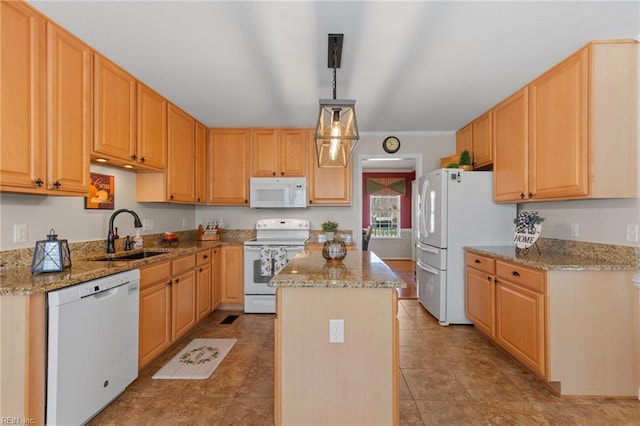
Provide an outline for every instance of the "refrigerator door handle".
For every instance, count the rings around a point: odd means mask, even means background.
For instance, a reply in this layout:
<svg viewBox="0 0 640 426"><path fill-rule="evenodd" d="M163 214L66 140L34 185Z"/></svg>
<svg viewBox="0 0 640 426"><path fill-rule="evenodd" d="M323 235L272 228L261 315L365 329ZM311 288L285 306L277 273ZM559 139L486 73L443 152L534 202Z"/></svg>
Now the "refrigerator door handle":
<svg viewBox="0 0 640 426"><path fill-rule="evenodd" d="M434 254L439 254L439 250L431 246L420 244L422 243L418 243L417 246L422 251Z"/></svg>
<svg viewBox="0 0 640 426"><path fill-rule="evenodd" d="M437 269L423 263L419 260L416 261L416 266L422 270L428 273L430 273L434 275L439 275L440 271Z"/></svg>

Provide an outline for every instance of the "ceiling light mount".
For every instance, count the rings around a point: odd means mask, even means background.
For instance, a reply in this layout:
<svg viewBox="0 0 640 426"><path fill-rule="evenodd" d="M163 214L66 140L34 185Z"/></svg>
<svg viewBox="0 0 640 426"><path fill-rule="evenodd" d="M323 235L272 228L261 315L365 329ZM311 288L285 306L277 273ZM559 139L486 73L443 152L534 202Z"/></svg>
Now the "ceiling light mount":
<svg viewBox="0 0 640 426"><path fill-rule="evenodd" d="M340 67L343 41L343 34L328 34L328 67L333 69L333 100L322 99L319 101L320 107L315 136L318 165L320 167L347 167L359 137L355 112L355 100L337 99L336 69Z"/></svg>

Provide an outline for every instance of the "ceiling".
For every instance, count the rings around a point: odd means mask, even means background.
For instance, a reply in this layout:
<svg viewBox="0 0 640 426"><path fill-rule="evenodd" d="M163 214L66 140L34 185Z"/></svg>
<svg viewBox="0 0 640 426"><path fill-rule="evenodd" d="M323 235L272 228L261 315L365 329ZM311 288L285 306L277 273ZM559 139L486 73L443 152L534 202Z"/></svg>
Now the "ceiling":
<svg viewBox="0 0 640 426"><path fill-rule="evenodd" d="M342 65L337 72L337 98L355 98L359 131L451 131L460 127L592 39L633 38L640 36L640 1L523 2L435 1L390 2L376 1L195 1L55 1L29 1L38 9L136 76L209 127L314 127L317 115L318 99L332 97L332 70L327 67L327 34L344 33Z"/></svg>

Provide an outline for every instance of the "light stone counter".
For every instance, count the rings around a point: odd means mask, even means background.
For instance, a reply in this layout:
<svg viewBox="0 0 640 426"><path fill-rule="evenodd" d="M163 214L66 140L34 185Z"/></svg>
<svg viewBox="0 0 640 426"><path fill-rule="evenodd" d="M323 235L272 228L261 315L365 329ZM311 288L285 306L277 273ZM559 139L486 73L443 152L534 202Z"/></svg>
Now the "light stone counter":
<svg viewBox="0 0 640 426"><path fill-rule="evenodd" d="M275 287L348 288L406 288L407 284L395 275L391 269L374 253L370 251L349 251L342 263L332 263L325 260L320 251L311 250L298 254L276 275L271 280L268 286Z"/></svg>

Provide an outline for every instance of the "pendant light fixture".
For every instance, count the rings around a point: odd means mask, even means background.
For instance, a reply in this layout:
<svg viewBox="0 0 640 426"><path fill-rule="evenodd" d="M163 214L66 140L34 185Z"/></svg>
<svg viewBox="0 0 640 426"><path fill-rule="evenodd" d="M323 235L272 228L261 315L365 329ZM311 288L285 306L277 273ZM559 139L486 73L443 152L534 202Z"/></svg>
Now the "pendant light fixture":
<svg viewBox="0 0 640 426"><path fill-rule="evenodd" d="M341 99L336 99L336 69L340 67L343 38L343 34L328 34L328 67L333 69L333 99L319 99L319 113L315 136L318 163L318 167L347 167L359 137L355 111L355 100Z"/></svg>

